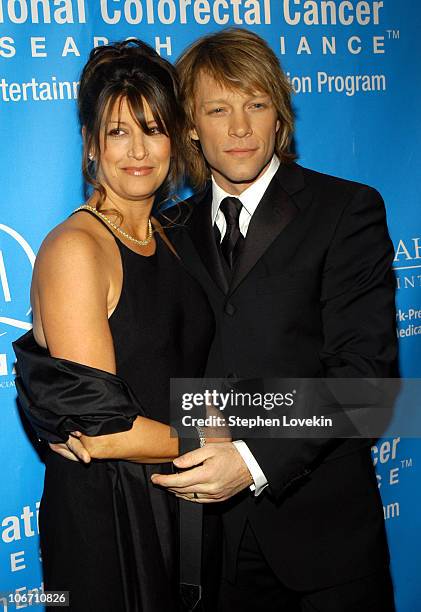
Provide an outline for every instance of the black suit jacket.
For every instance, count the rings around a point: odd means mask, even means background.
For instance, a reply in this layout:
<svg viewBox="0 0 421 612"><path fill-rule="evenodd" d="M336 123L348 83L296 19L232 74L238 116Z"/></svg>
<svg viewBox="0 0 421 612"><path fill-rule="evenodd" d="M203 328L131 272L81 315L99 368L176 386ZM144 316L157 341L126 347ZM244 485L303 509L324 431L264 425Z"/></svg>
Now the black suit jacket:
<svg viewBox="0 0 421 612"><path fill-rule="evenodd" d="M211 224L211 189L190 200L190 210L184 223L169 234L189 271L202 283L215 313L216 333L208 361L207 376L247 378L267 377L386 377L393 375L396 353L394 301L395 282L391 268L393 250L387 229L384 206L381 196L372 188L305 169L296 164L281 165L252 217L242 252L229 286L225 278ZM270 484L258 498L246 490L217 508L222 512L228 576L234 577L237 549L245 523L249 521L267 561L285 585L297 589L316 589L364 576L388 564L388 554L381 503L371 458L369 440L289 439L245 439Z"/></svg>

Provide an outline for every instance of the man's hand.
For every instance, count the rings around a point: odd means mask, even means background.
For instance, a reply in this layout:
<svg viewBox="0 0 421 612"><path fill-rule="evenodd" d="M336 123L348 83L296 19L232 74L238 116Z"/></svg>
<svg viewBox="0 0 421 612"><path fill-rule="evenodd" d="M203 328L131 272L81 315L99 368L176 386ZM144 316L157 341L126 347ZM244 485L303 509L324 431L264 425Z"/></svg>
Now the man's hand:
<svg viewBox="0 0 421 612"><path fill-rule="evenodd" d="M72 432L66 443L49 443L50 449L67 459L75 461L81 461L88 464L92 458L79 438L81 437L81 432Z"/></svg>
<svg viewBox="0 0 421 612"><path fill-rule="evenodd" d="M211 503L224 501L238 493L253 483L252 477L238 450L230 441L225 443L207 444L203 447L190 452L175 459L173 463L177 468L187 470L181 473L168 475L158 474L152 475L151 479L154 484L162 486L173 492L178 497L201 503Z"/></svg>

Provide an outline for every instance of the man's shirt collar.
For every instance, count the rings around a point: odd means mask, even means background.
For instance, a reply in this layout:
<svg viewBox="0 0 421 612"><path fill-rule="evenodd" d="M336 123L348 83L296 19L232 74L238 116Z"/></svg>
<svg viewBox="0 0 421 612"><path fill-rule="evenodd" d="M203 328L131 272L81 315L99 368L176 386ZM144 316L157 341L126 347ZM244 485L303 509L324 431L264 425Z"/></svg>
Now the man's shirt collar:
<svg viewBox="0 0 421 612"><path fill-rule="evenodd" d="M268 186L279 167L280 163L276 155L274 155L267 169L264 174L239 195L230 194L220 187L212 176L212 224L214 224L222 201L225 197L235 197L239 199L250 217L253 215Z"/></svg>

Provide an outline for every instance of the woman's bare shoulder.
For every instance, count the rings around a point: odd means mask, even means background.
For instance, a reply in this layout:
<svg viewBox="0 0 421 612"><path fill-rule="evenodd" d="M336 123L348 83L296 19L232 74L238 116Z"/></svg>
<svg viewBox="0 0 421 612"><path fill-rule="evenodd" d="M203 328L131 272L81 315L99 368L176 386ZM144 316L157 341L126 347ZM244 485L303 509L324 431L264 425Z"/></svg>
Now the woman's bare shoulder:
<svg viewBox="0 0 421 612"><path fill-rule="evenodd" d="M51 230L44 240L39 250L37 258L37 267L44 266L73 266L82 264L83 268L98 265L103 258L113 241L111 236L99 222L86 213L77 213L68 218Z"/></svg>

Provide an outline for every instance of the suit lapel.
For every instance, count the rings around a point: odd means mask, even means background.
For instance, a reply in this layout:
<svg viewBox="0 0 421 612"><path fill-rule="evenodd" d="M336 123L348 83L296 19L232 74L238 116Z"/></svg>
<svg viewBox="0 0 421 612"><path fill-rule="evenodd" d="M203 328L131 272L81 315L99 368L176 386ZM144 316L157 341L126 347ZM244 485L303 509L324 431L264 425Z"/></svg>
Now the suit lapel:
<svg viewBox="0 0 421 612"><path fill-rule="evenodd" d="M298 191L303 190L304 182L301 168L295 164L288 166L282 164L279 168L268 187L253 216L248 229L243 249L234 269L232 281L228 293L233 293L275 239L295 217L299 212L299 207L291 196Z"/></svg>
<svg viewBox="0 0 421 612"><path fill-rule="evenodd" d="M193 207L193 211L189 222L192 240L208 272L216 284L224 294L228 292L228 282L226 278L215 239L214 230L212 226L212 218L211 214L212 200L212 189L210 185L204 194L194 199L192 203Z"/></svg>

